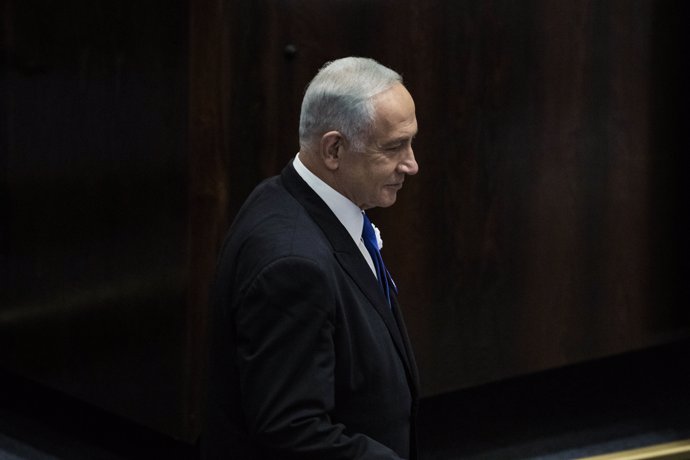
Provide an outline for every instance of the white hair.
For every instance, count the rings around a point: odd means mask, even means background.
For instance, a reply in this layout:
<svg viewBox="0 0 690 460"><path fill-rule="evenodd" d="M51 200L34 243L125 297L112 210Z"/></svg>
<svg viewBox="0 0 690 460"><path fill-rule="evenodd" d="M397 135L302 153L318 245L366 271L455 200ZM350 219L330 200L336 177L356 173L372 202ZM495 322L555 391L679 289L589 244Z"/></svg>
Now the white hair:
<svg viewBox="0 0 690 460"><path fill-rule="evenodd" d="M402 82L402 77L396 72L380 64L373 59L357 57L348 57L326 63L308 85L302 102L299 131L299 140L302 147L308 146L329 131L338 131L349 141L355 150L362 150L369 137L374 121L375 114L373 100L375 96Z"/></svg>

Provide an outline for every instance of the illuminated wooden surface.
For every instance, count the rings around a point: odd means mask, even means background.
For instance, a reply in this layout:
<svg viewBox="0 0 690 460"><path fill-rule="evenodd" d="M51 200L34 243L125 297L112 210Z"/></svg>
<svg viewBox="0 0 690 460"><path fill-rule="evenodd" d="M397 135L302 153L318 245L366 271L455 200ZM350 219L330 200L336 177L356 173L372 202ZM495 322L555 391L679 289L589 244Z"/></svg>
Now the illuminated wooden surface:
<svg viewBox="0 0 690 460"><path fill-rule="evenodd" d="M666 443L647 447L591 457L582 458L581 460L650 460L654 459L663 460L685 460L690 459L690 440L677 441L679 442Z"/></svg>

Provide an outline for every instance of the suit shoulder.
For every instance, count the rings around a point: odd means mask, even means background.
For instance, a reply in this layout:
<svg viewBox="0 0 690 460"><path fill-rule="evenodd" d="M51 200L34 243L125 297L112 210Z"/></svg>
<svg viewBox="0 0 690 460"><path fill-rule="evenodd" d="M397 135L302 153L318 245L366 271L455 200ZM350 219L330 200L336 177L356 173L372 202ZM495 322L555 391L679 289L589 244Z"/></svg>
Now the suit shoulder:
<svg viewBox="0 0 690 460"><path fill-rule="evenodd" d="M243 278L252 276L274 261L288 257L293 257L312 260L318 264L323 262L333 250L328 240L303 206L283 188L277 180L269 179L257 187L247 200L235 220L226 238L219 262Z"/></svg>

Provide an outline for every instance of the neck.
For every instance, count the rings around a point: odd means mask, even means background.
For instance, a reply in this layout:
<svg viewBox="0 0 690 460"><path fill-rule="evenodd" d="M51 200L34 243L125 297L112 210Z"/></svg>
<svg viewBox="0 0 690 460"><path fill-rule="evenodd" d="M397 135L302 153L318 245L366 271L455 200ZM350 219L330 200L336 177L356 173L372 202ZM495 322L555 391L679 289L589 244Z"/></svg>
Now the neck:
<svg viewBox="0 0 690 460"><path fill-rule="evenodd" d="M335 190L340 192L333 171L329 170L314 152L302 148L299 153L299 158L303 165L311 172Z"/></svg>

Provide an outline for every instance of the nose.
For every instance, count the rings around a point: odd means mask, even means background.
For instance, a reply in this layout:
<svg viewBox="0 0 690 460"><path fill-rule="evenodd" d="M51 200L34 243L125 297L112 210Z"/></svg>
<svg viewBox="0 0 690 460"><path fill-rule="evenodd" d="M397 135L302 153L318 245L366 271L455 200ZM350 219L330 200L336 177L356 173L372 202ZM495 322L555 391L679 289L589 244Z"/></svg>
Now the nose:
<svg viewBox="0 0 690 460"><path fill-rule="evenodd" d="M413 175L417 174L419 168L417 163L415 157L412 147L413 146L409 146L404 155L405 155L399 164L399 172L409 175Z"/></svg>

